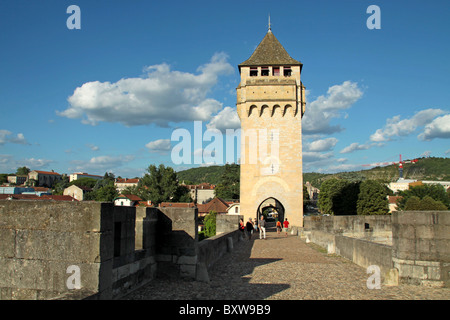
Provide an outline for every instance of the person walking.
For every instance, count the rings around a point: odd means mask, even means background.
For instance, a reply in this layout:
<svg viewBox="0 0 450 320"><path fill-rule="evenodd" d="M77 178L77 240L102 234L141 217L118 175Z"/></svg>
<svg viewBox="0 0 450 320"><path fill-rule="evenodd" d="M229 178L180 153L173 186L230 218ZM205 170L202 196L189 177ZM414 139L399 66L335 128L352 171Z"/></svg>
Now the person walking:
<svg viewBox="0 0 450 320"><path fill-rule="evenodd" d="M245 227L243 218L241 218L239 222L239 229L241 233L241 237L244 238L245 236Z"/></svg>
<svg viewBox="0 0 450 320"><path fill-rule="evenodd" d="M283 223L284 230L283 230L285 233L286 238L288 234L288 231L289 223L287 218L285 218L285 221Z"/></svg>
<svg viewBox="0 0 450 320"><path fill-rule="evenodd" d="M266 222L263 215L261 215L258 225L259 231L259 235L260 239L264 238L264 241L266 238L266 230L265 225L266 227Z"/></svg>
<svg viewBox="0 0 450 320"><path fill-rule="evenodd" d="M248 219L250 220L246 223L246 227L248 238L248 240L251 240L253 229L253 223L251 218Z"/></svg>
<svg viewBox="0 0 450 320"><path fill-rule="evenodd" d="M277 234L280 234L281 233L282 225L280 221L278 219L276 225L277 230Z"/></svg>

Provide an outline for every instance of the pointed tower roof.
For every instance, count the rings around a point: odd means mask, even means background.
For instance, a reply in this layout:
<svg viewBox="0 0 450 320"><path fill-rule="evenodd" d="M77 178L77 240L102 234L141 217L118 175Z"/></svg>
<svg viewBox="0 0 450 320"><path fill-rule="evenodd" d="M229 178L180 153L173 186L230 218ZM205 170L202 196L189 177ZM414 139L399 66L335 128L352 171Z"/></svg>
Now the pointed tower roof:
<svg viewBox="0 0 450 320"><path fill-rule="evenodd" d="M238 65L239 69L243 66L253 66L276 65L298 65L302 66L302 63L290 57L290 56L281 44L276 38L269 27L269 30L261 42L255 50L249 59Z"/></svg>

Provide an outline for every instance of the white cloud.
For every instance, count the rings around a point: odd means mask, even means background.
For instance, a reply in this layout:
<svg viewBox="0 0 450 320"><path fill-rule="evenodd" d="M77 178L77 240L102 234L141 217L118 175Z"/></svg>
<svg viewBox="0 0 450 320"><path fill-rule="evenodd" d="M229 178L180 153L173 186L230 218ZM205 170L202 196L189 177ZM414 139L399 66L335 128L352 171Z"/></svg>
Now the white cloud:
<svg viewBox="0 0 450 320"><path fill-rule="evenodd" d="M431 140L435 138L439 138L446 139L450 138L450 114L449 114L442 116L435 119L430 123L425 126L424 131L423 133L418 136L419 139L424 140Z"/></svg>
<svg viewBox="0 0 450 320"><path fill-rule="evenodd" d="M376 130L376 132L370 136L370 140L375 142L379 142L390 141L393 137L400 136L406 136L412 133L419 127L431 125L431 123L435 117L440 115L444 113L444 111L440 109L426 109L417 113L410 118L405 119L401 120L399 115L393 117L387 120L384 128ZM424 132L422 137L425 139L429 136L431 136L435 133L434 128L429 127L428 133Z"/></svg>
<svg viewBox="0 0 450 320"><path fill-rule="evenodd" d="M152 141L148 143L145 145L150 151L155 152L161 152L170 151L171 149L171 140L169 139L160 139L158 140Z"/></svg>
<svg viewBox="0 0 450 320"><path fill-rule="evenodd" d="M331 125L330 122L333 118L338 118L347 116L342 111L351 107L356 101L360 99L363 93L358 87L357 83L346 81L339 85L335 85L329 88L326 96L320 96L315 100L307 104L306 110L302 122L303 134L317 134L315 133L329 134L342 131L343 129L338 125Z"/></svg>
<svg viewBox="0 0 450 320"><path fill-rule="evenodd" d="M334 147L338 141L338 139L337 139L333 137L330 138L322 139L314 141L305 145L305 149L312 152L319 152L328 151L334 148Z"/></svg>
<svg viewBox="0 0 450 320"><path fill-rule="evenodd" d="M89 147L92 151L98 151L100 148L99 147L92 144L88 144L85 146Z"/></svg>
<svg viewBox="0 0 450 320"><path fill-rule="evenodd" d="M0 172L7 173L11 173L16 172L17 168L25 166L31 169L31 170L42 169L48 168L49 165L54 162L53 160L43 159L28 158L24 159L16 160L13 155L5 154L0 154Z"/></svg>
<svg viewBox="0 0 450 320"><path fill-rule="evenodd" d="M373 145L354 143L351 144L340 151L341 154L345 153L349 153L360 150L366 150L372 147Z"/></svg>
<svg viewBox="0 0 450 320"><path fill-rule="evenodd" d="M233 108L229 107L225 107L225 108L212 118L211 121L205 126L209 129L217 129L223 131L227 129L239 129L240 127L240 120L236 110Z"/></svg>
<svg viewBox="0 0 450 320"><path fill-rule="evenodd" d="M223 53L216 53L208 63L199 67L196 74L170 70L170 66L166 64L153 65L144 69L146 73L143 77L135 78L124 78L114 83L94 81L86 83L75 89L74 94L67 99L70 105L66 110L57 113L62 116L74 119L81 118L83 123L94 125L100 122L118 122L128 126L155 124L166 128L171 123L197 120L202 121L209 121L212 115L219 111L223 106L220 102L206 96L217 82L220 75L230 74L235 70L227 61L227 56Z"/></svg>
<svg viewBox="0 0 450 320"><path fill-rule="evenodd" d="M311 152L302 152L303 161L306 162L315 162L323 160L330 159L332 156L333 158L333 153L329 152L330 153Z"/></svg>
<svg viewBox="0 0 450 320"><path fill-rule="evenodd" d="M72 160L71 163L74 167L69 168L69 171L79 171L93 173L114 172L114 170L134 160L135 157L131 155L120 156L102 156L94 157L87 161L83 160Z"/></svg>
<svg viewBox="0 0 450 320"><path fill-rule="evenodd" d="M12 136L12 132L11 132L7 130L0 130L0 145L3 145L7 143L13 143L18 144L29 145L24 136L22 133L18 133L16 136Z"/></svg>

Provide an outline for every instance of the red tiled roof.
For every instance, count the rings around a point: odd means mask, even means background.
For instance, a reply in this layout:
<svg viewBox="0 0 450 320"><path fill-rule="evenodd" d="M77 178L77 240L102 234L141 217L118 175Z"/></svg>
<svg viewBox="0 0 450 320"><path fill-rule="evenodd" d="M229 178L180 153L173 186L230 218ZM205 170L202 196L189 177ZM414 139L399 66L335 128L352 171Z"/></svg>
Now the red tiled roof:
<svg viewBox="0 0 450 320"><path fill-rule="evenodd" d="M218 213L226 213L229 206L229 204L225 201L223 199L219 198L216 197L209 202L205 204L201 205L197 205L198 209L199 209L199 213L209 213L210 211L214 211Z"/></svg>
<svg viewBox="0 0 450 320"><path fill-rule="evenodd" d="M40 197L38 195L30 194L0 194L0 200L8 199L11 198L15 200L27 200L25 199L32 200L38 200Z"/></svg>
<svg viewBox="0 0 450 320"><path fill-rule="evenodd" d="M51 172L47 171L46 171L32 170L40 174L53 175L60 175L59 173L50 171Z"/></svg>
<svg viewBox="0 0 450 320"><path fill-rule="evenodd" d="M119 195L120 198L121 196L124 197L128 198L129 200L136 201L141 201L142 199L136 195L129 194L127 195L121 194L123 195Z"/></svg>
<svg viewBox="0 0 450 320"><path fill-rule="evenodd" d="M0 200L11 198L15 200L45 200L66 201L79 201L74 198L70 196L66 195L42 195L42 196L27 194L0 194Z"/></svg>
<svg viewBox="0 0 450 320"><path fill-rule="evenodd" d="M52 190L50 188L42 187L31 187L36 191L41 191L48 192Z"/></svg>
<svg viewBox="0 0 450 320"><path fill-rule="evenodd" d="M398 199L403 197L399 196L389 196L389 200L388 198L390 204L396 204Z"/></svg>
<svg viewBox="0 0 450 320"><path fill-rule="evenodd" d="M167 202L163 202L158 206L163 207L176 207L181 208L179 207L186 208L194 208L195 206L195 204L193 203L183 203Z"/></svg>
<svg viewBox="0 0 450 320"><path fill-rule="evenodd" d="M44 199L60 201L79 201L74 198L68 195L43 195L37 199Z"/></svg>
<svg viewBox="0 0 450 320"><path fill-rule="evenodd" d="M138 183L140 179L116 179L115 183Z"/></svg>
<svg viewBox="0 0 450 320"><path fill-rule="evenodd" d="M149 207L153 207L153 205L150 200L150 204L149 201L141 200L142 201L137 201L135 205L136 207L143 206Z"/></svg>

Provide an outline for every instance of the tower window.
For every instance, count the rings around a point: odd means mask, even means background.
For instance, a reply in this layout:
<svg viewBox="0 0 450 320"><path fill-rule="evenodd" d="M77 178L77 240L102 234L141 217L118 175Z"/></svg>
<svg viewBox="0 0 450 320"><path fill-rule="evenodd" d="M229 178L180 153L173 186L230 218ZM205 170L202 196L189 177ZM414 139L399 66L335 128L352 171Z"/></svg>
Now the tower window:
<svg viewBox="0 0 450 320"><path fill-rule="evenodd" d="M256 68L250 68L250 76L257 76L258 74L258 69Z"/></svg>
<svg viewBox="0 0 450 320"><path fill-rule="evenodd" d="M284 76L291 76L292 71L290 67L284 67Z"/></svg>
<svg viewBox="0 0 450 320"><path fill-rule="evenodd" d="M267 67L262 67L261 70L261 76L269 76L269 68Z"/></svg>
<svg viewBox="0 0 450 320"><path fill-rule="evenodd" d="M279 76L280 74L280 68L278 67L273 67L273 76Z"/></svg>

